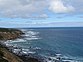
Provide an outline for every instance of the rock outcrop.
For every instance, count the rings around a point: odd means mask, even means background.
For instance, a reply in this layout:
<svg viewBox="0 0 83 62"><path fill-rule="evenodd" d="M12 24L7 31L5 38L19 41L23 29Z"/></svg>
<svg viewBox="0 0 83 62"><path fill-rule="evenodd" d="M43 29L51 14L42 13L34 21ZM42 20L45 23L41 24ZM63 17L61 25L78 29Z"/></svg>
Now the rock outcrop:
<svg viewBox="0 0 83 62"><path fill-rule="evenodd" d="M26 57L26 54L25 56L21 55L23 56L19 56L9 51L6 46L5 46L1 44L0 45L0 62L42 62L40 61L36 58L30 57ZM16 29L10 29L4 28L0 28L0 41L5 40L13 40L18 38L21 37L22 34L25 34L21 31Z"/></svg>
<svg viewBox="0 0 83 62"><path fill-rule="evenodd" d="M0 40L12 40L17 38L21 36L23 33L22 31L15 29L10 29L4 28L0 28Z"/></svg>
<svg viewBox="0 0 83 62"><path fill-rule="evenodd" d="M0 44L0 62L23 62L19 57L9 51L4 45ZM10 29L4 28L0 28L0 41L5 40L11 40L19 38L23 33L22 31L15 29Z"/></svg>
<svg viewBox="0 0 83 62"><path fill-rule="evenodd" d="M0 62L23 62L19 57L12 53L7 50L7 48L2 46L1 44L0 47Z"/></svg>

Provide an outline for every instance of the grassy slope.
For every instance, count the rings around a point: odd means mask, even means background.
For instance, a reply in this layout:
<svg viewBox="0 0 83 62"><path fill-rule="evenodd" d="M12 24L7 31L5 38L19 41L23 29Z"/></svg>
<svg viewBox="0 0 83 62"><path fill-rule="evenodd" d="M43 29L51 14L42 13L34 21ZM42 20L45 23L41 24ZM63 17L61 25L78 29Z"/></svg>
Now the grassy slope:
<svg viewBox="0 0 83 62"><path fill-rule="evenodd" d="M1 45L0 46L0 61L3 62L23 62L20 58L14 55L13 53L9 52L6 48Z"/></svg>
<svg viewBox="0 0 83 62"><path fill-rule="evenodd" d="M10 29L4 28L0 28L0 40L12 40L17 38L20 37L21 34L23 34L23 32L19 30L15 29Z"/></svg>
<svg viewBox="0 0 83 62"><path fill-rule="evenodd" d="M12 53L8 51L6 47L2 47L4 46L0 44L0 62L23 62L21 59ZM1 32L0 36L0 40L4 40L5 39L3 38L8 35L7 33L4 37L3 35L4 32L8 33L9 32L12 36L12 32L13 33L19 36L21 35L18 35L18 33L16 33L16 31L21 32L20 30L14 29L1 28L0 29L0 34Z"/></svg>
<svg viewBox="0 0 83 62"><path fill-rule="evenodd" d="M18 31L20 30L14 29L4 28L0 28L0 32L10 32L14 31Z"/></svg>
<svg viewBox="0 0 83 62"><path fill-rule="evenodd" d="M2 51L1 50L3 48L0 44L0 60L2 62L8 62L5 58L4 60L4 55Z"/></svg>

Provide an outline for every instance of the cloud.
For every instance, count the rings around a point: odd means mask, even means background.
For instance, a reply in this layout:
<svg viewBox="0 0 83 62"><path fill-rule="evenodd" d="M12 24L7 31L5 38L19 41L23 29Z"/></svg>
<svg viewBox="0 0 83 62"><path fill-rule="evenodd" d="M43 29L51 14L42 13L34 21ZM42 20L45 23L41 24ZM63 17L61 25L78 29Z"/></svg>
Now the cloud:
<svg viewBox="0 0 83 62"><path fill-rule="evenodd" d="M66 4L68 5L63 5L65 4L61 1L63 0L51 0L50 4L49 9L50 10L56 13L66 13L73 12L74 11L74 7L71 5Z"/></svg>
<svg viewBox="0 0 83 62"><path fill-rule="evenodd" d="M36 22L24 23L26 22L21 23L13 21L10 22L0 21L0 27L13 28L21 28L34 27L83 27L83 22Z"/></svg>
<svg viewBox="0 0 83 62"><path fill-rule="evenodd" d="M65 13L63 14L67 13L65 14L76 13L80 13L78 12L83 13L83 8L82 10L83 6L83 1L81 0L0 0L0 17L15 18L30 18L28 17L32 18L31 17L33 18L38 17L43 18L41 17L46 18L49 16L48 12L46 14L46 11L51 10L49 12L54 12L54 14L59 13L63 13L61 14Z"/></svg>
<svg viewBox="0 0 83 62"><path fill-rule="evenodd" d="M44 14L44 10L46 7L46 5L45 0L0 0L0 16L3 17L7 17L11 18L9 17L13 18L17 17L20 18L18 17L27 18L34 15L35 14L40 15Z"/></svg>
<svg viewBox="0 0 83 62"><path fill-rule="evenodd" d="M65 3L64 4L72 5L73 6L75 10L74 13L80 14L78 13L83 13L83 0L61 0Z"/></svg>

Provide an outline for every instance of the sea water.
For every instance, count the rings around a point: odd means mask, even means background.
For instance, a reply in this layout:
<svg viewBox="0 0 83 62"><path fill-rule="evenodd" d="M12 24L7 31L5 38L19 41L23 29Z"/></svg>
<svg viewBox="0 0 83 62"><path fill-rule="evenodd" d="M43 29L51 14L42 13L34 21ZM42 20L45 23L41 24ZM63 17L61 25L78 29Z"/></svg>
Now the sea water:
<svg viewBox="0 0 83 62"><path fill-rule="evenodd" d="M34 29L21 29L25 34L26 35L21 35L24 37L14 40L13 40L6 42L6 45L11 45L22 48L22 53L20 54L34 54L44 57L51 58L51 60L45 59L49 62L53 62L54 58L55 60L57 56L61 56L62 60L61 62L83 62L83 28L34 28L36 29L32 28ZM19 50L18 49L14 49L14 53L17 53Z"/></svg>

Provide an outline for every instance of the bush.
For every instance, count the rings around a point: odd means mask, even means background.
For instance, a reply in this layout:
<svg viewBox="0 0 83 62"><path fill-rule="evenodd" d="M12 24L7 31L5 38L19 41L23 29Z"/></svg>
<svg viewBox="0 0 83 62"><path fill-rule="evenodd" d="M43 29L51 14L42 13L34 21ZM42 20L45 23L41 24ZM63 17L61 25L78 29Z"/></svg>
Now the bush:
<svg viewBox="0 0 83 62"><path fill-rule="evenodd" d="M0 34L0 40L4 39L3 38Z"/></svg>

